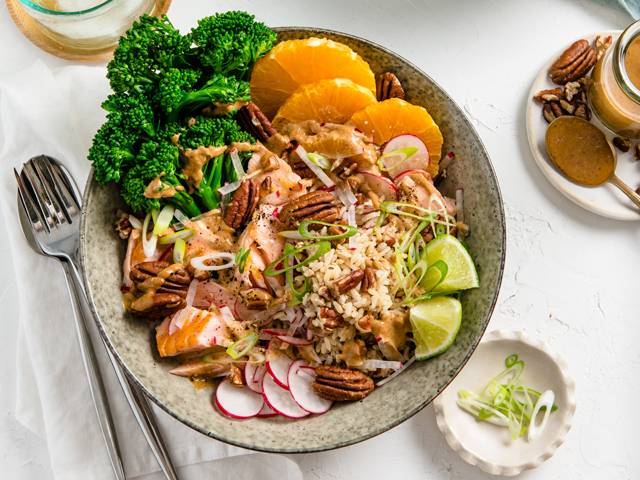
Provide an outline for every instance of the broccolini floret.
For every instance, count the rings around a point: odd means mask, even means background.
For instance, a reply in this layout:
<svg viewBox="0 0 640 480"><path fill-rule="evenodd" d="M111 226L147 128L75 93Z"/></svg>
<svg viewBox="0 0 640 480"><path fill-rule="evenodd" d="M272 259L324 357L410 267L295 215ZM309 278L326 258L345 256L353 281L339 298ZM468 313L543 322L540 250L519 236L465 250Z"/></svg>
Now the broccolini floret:
<svg viewBox="0 0 640 480"><path fill-rule="evenodd" d="M254 16L242 11L223 12L200 20L197 27L192 30L191 35L196 47L196 53L203 66L210 68L213 72L225 75L231 75L241 79L249 79L250 70L254 63L272 48L276 40L276 33L260 22L256 22Z"/></svg>

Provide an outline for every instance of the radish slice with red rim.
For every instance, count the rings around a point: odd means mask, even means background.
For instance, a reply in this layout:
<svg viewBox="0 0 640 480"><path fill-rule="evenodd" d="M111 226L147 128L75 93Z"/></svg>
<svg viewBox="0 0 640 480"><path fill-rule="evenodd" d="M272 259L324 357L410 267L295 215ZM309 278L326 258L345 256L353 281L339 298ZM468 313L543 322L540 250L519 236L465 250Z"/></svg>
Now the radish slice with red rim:
<svg viewBox="0 0 640 480"><path fill-rule="evenodd" d="M309 412L300 407L296 402L289 391L279 386L270 375L265 375L263 382L263 395L265 403L272 409L281 415L290 418L301 418L310 414Z"/></svg>
<svg viewBox="0 0 640 480"><path fill-rule="evenodd" d="M385 169L390 177L394 177L403 170L416 169L421 169L426 170L429 163L429 153L427 147L417 136L406 134L392 138L385 146L381 157L379 163L384 171Z"/></svg>
<svg viewBox="0 0 640 480"><path fill-rule="evenodd" d="M367 186L378 196L387 200L397 200L397 188L392 181L388 178L367 172L359 172L362 176Z"/></svg>
<svg viewBox="0 0 640 480"><path fill-rule="evenodd" d="M288 388L288 371L293 360L284 353L276 348L270 342L266 355L266 367L267 371L277 384L286 389Z"/></svg>
<svg viewBox="0 0 640 480"><path fill-rule="evenodd" d="M292 363L289 371L288 380L290 393L299 406L310 413L321 414L329 410L333 402L325 399L317 395L311 386L315 379L315 370L302 360L299 360Z"/></svg>
<svg viewBox="0 0 640 480"><path fill-rule="evenodd" d="M257 417L262 418L268 418L276 416L278 416L278 412L275 411L266 403L265 402L261 410L257 415Z"/></svg>
<svg viewBox="0 0 640 480"><path fill-rule="evenodd" d="M215 393L215 402L219 410L225 415L235 419L245 419L253 417L259 413L263 406L263 399L261 395L244 386L233 385L228 379L224 379L218 386Z"/></svg>
<svg viewBox="0 0 640 480"><path fill-rule="evenodd" d="M261 364L248 362L245 366L244 372L245 382L248 388L257 393L262 394L262 382L263 378L266 373L266 368L264 364Z"/></svg>

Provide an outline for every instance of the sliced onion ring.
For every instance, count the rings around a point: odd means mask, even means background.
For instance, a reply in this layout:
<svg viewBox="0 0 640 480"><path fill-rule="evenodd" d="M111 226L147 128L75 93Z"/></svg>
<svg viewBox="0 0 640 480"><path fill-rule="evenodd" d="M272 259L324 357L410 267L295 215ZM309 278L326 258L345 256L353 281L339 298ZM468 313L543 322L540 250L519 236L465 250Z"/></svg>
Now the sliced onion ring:
<svg viewBox="0 0 640 480"><path fill-rule="evenodd" d="M150 238L148 238L147 234L152 214L150 211L146 216L143 223L142 228L142 238L143 250L144 254L147 259L152 258L155 254L158 238L156 235L152 234Z"/></svg>
<svg viewBox="0 0 640 480"><path fill-rule="evenodd" d="M308 155L305 149L300 145L295 149L295 150L299 157L320 180L328 187L334 187L335 183L319 166L309 159Z"/></svg>
<svg viewBox="0 0 640 480"><path fill-rule="evenodd" d="M216 271L225 269L233 267L235 263L235 254L228 252L212 252L212 253L198 257L192 258L190 263L192 267L204 271ZM204 261L211 260L217 260L220 259L224 259L228 260L227 263L220 265L207 265Z"/></svg>
<svg viewBox="0 0 640 480"><path fill-rule="evenodd" d="M223 196L224 196L233 192L239 188L241 183L241 181L237 181L230 183L223 186L218 189L218 193L219 193Z"/></svg>
<svg viewBox="0 0 640 480"><path fill-rule="evenodd" d="M195 232L191 229L183 229L159 237L159 244L164 245L175 243L179 239L185 240L190 238Z"/></svg>

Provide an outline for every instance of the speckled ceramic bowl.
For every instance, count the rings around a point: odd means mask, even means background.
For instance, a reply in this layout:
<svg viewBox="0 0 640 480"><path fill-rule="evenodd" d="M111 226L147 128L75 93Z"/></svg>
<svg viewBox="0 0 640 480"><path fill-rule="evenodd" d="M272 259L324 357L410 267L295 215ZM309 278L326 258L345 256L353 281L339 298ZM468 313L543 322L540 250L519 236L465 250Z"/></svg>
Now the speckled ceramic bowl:
<svg viewBox="0 0 640 480"><path fill-rule="evenodd" d="M498 295L505 255L505 231L503 207L498 185L491 163L478 135L462 111L433 80L410 63L382 47L363 39L335 32L308 28L278 28L281 39L325 36L349 45L369 62L374 72L392 71L400 78L409 101L426 107L442 130L445 141L443 152L455 151L456 159L449 169L442 189L452 197L456 188L463 187L465 216L472 229L468 242L479 272L481 287L462 295L464 319L456 341L446 353L430 361L414 363L405 373L359 402L337 405L326 414L295 421L276 419L231 420L218 413L212 405L210 390L196 390L186 379L167 374L173 363L159 360L154 349L148 324L123 313L120 288L124 245L113 233L114 210L120 203L116 188L102 188L92 181L86 187L81 235L81 254L86 286L99 327L118 360L156 403L177 419L208 436L246 448L274 452L310 452L331 449L356 443L386 431L412 416L432 401L457 374L474 351L488 323Z"/></svg>

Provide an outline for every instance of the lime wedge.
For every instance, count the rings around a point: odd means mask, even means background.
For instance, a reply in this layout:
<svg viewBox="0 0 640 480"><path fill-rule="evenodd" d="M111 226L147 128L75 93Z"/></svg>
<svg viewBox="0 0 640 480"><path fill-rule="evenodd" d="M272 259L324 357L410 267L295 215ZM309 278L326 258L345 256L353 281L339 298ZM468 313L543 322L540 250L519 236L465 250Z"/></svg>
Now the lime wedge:
<svg viewBox="0 0 640 480"><path fill-rule="evenodd" d="M462 309L460 302L456 299L448 297L436 297L427 301L417 304L410 309L410 320L412 327L413 335L416 346L415 355L417 360L425 360L442 353L453 343L461 325Z"/></svg>
<svg viewBox="0 0 640 480"><path fill-rule="evenodd" d="M435 287L434 292L450 292L479 287L479 281L473 260L466 249L459 240L450 235L440 235L426 245L426 255L428 264L433 265L436 261L440 260L446 263L447 267L447 273L443 281ZM433 284L427 285L432 281L427 275L421 285L427 289Z"/></svg>

